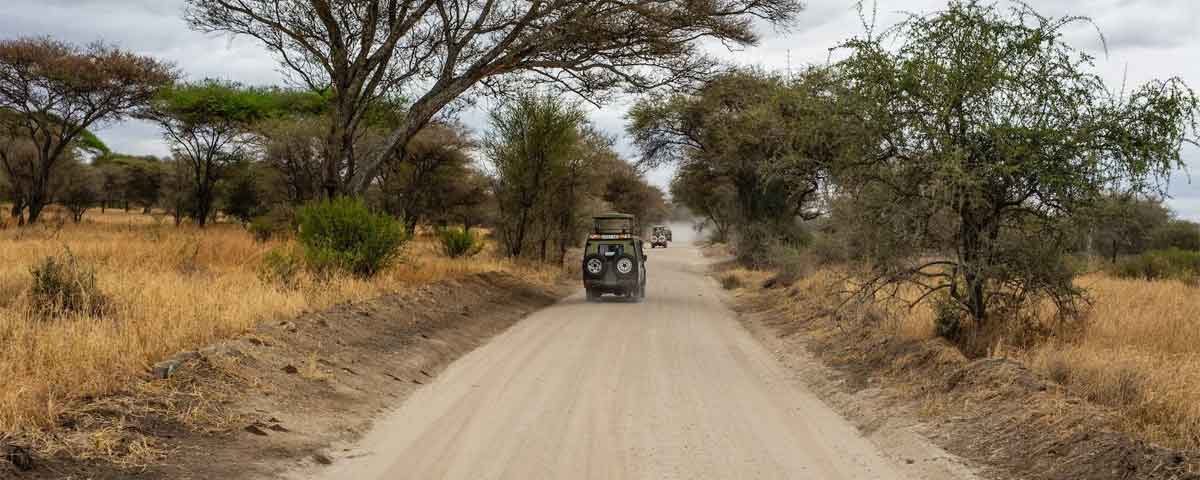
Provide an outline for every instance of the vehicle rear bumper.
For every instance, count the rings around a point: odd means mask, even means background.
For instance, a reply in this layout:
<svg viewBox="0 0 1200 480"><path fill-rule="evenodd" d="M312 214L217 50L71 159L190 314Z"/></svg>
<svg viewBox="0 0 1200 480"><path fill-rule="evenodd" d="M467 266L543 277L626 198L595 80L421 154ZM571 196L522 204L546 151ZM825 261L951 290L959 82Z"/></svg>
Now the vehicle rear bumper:
<svg viewBox="0 0 1200 480"><path fill-rule="evenodd" d="M584 279L584 287L595 292L606 293L626 292L635 289L638 285L637 279L632 278L625 280L589 279Z"/></svg>

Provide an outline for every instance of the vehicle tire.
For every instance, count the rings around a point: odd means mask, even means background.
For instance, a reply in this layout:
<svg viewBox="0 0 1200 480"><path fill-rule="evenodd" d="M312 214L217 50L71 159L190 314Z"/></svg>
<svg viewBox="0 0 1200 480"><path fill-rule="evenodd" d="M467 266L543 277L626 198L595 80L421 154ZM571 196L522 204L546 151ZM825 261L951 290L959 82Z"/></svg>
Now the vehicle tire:
<svg viewBox="0 0 1200 480"><path fill-rule="evenodd" d="M618 277L626 278L637 275L637 264L634 259L634 258L627 254L619 255L612 265Z"/></svg>
<svg viewBox="0 0 1200 480"><path fill-rule="evenodd" d="M602 278L606 272L608 265L599 255L592 254L584 257L582 264L583 275L588 278Z"/></svg>
<svg viewBox="0 0 1200 480"><path fill-rule="evenodd" d="M586 289L586 301L593 302L598 300L602 295L591 289Z"/></svg>

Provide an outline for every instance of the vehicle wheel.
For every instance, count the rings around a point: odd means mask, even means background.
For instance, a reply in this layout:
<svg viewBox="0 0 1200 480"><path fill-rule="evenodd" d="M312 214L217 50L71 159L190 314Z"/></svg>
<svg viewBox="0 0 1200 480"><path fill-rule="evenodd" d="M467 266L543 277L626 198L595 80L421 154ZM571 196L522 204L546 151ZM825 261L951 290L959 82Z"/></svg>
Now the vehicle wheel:
<svg viewBox="0 0 1200 480"><path fill-rule="evenodd" d="M606 262L598 255L593 254L584 257L582 265L582 270L585 277L592 278L602 278L606 270L607 266Z"/></svg>
<svg viewBox="0 0 1200 480"><path fill-rule="evenodd" d="M613 263L617 276L626 278L637 274L637 265L633 258L627 254L625 254L618 257Z"/></svg>

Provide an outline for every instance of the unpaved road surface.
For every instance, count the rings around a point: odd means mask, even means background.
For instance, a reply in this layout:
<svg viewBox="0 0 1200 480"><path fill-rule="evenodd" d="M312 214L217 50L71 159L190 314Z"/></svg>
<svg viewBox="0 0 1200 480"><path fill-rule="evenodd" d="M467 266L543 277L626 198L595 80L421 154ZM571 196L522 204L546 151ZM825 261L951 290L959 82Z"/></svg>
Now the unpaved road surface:
<svg viewBox="0 0 1200 480"><path fill-rule="evenodd" d="M528 318L455 363L380 422L359 444L337 448L331 465L295 472L296 478L345 479L859 479L959 478L922 470L881 450L801 385L740 326L721 298L726 294L705 273L705 262L694 249L676 243L668 250L650 250L648 297L644 303L584 302L581 292Z"/></svg>

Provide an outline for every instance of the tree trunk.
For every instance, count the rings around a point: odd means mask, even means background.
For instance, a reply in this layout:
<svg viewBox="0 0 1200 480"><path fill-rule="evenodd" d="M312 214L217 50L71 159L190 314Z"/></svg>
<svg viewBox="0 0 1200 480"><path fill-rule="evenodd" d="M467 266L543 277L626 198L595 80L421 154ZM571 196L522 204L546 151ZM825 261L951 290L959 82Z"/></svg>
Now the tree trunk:
<svg viewBox="0 0 1200 480"><path fill-rule="evenodd" d="M343 101L339 98L334 100L333 120L330 125L326 140L322 187L325 198L332 199L342 195L353 194L361 195L365 192L367 184L363 185L361 191L346 191L346 183L354 174L357 167L355 163L355 131L356 127L354 119L355 112L352 106L344 105Z"/></svg>
<svg viewBox="0 0 1200 480"><path fill-rule="evenodd" d="M194 218L200 228L205 228L208 222L211 213L212 199L212 194L211 189L206 186L201 186L197 192L195 200L195 207Z"/></svg>
<svg viewBox="0 0 1200 480"><path fill-rule="evenodd" d="M415 235L416 230L418 223L417 219L409 216L406 213L405 218L405 225L406 231L410 236Z"/></svg>
<svg viewBox="0 0 1200 480"><path fill-rule="evenodd" d="M25 223L24 209L25 211L25 201L23 197L19 196L14 199L14 202L11 211L11 216L16 222L18 226L23 226Z"/></svg>
<svg viewBox="0 0 1200 480"><path fill-rule="evenodd" d="M29 225L31 226L37 223L40 218L45 203L38 200L34 200L29 203L28 207L29 213L25 225Z"/></svg>
<svg viewBox="0 0 1200 480"><path fill-rule="evenodd" d="M524 241L526 234L528 215L528 209L523 209L520 214L517 226L512 243L509 247L511 257L520 257L522 253Z"/></svg>

